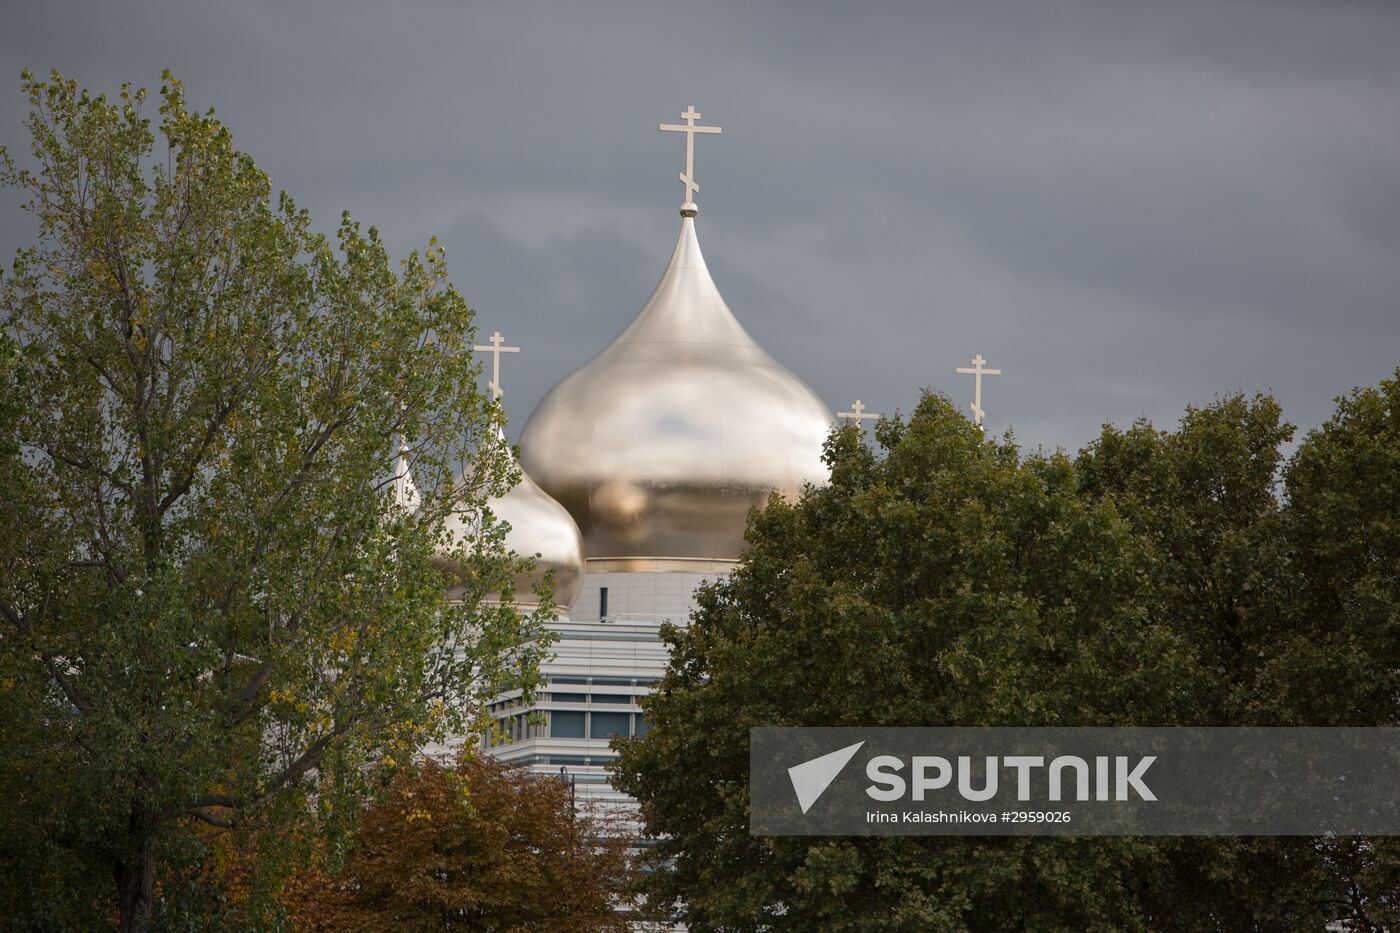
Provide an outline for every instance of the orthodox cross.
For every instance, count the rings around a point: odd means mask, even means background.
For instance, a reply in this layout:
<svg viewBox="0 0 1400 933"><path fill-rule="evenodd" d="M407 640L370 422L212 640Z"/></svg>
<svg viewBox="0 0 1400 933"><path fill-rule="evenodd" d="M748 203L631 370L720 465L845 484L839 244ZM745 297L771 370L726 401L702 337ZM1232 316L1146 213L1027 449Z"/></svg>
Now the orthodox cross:
<svg viewBox="0 0 1400 933"><path fill-rule="evenodd" d="M859 426L862 420L878 420L883 416L879 413L865 413L865 406L861 400L857 399L852 404L852 411L846 412L838 412L837 417L851 419Z"/></svg>
<svg viewBox="0 0 1400 933"><path fill-rule="evenodd" d="M977 426L982 427L985 413L981 406L981 389L983 376L1002 375L1002 370L982 368L986 361L979 353L972 358L973 368L956 368L956 373L974 375L974 399L970 407L974 417L974 421Z"/></svg>
<svg viewBox="0 0 1400 933"><path fill-rule="evenodd" d="M695 111L693 105L688 105L688 109L679 116L686 121L686 125L670 124L659 124L659 131L682 132L686 134L686 170L678 175L685 188L685 204L693 207L693 194L698 193L699 187L694 181L693 163L694 137L696 133L720 134L723 128L715 126L697 126L694 122L703 115Z"/></svg>
<svg viewBox="0 0 1400 933"><path fill-rule="evenodd" d="M503 396L503 391L500 386L499 367L501 353L513 352L519 352L521 348L503 346L504 339L498 331L492 333L490 340L490 346L473 346L474 351L493 354L492 377L488 384L493 400L498 400Z"/></svg>

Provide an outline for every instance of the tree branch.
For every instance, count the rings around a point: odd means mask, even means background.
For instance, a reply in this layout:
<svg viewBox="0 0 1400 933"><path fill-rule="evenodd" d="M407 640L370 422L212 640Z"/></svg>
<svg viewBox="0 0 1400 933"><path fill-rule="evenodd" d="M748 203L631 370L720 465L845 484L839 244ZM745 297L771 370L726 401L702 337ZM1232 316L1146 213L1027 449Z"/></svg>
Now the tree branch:
<svg viewBox="0 0 1400 933"><path fill-rule="evenodd" d="M233 808L243 805L243 799L228 794L206 794L193 801L188 805L189 809L200 809L208 807Z"/></svg>
<svg viewBox="0 0 1400 933"><path fill-rule="evenodd" d="M35 651L37 655L61 690L80 715L87 717L90 712L90 706L82 697L71 680L60 667L55 657L47 652ZM6 617L21 635L30 636L34 629L20 612L6 602L0 602L0 613Z"/></svg>
<svg viewBox="0 0 1400 933"><path fill-rule="evenodd" d="M233 827L235 821L231 818L221 817L210 813L203 809L192 807L185 811L187 815L194 817L210 825L224 829L229 829Z"/></svg>
<svg viewBox="0 0 1400 933"><path fill-rule="evenodd" d="M84 460L77 459L61 453L52 447L42 444L26 443L25 446L32 447L46 454L52 459L76 469L102 477L116 487L130 494L131 488L117 479L114 473L103 469Z"/></svg>
<svg viewBox="0 0 1400 933"><path fill-rule="evenodd" d="M258 709L258 705L254 701L258 693L265 684L272 671L274 659L269 657L258 668L235 700L230 710L229 722L231 726L237 726L249 719Z"/></svg>
<svg viewBox="0 0 1400 933"><path fill-rule="evenodd" d="M172 486L158 504L157 509L160 514L164 514L178 499L189 491L201 461L236 405L239 398L237 395L218 409L208 425L204 434L180 477Z"/></svg>
<svg viewBox="0 0 1400 933"><path fill-rule="evenodd" d="M55 658L47 653L40 653L40 657L53 678L68 699L83 717L87 717L90 712L90 707L77 691L76 687L60 668Z"/></svg>

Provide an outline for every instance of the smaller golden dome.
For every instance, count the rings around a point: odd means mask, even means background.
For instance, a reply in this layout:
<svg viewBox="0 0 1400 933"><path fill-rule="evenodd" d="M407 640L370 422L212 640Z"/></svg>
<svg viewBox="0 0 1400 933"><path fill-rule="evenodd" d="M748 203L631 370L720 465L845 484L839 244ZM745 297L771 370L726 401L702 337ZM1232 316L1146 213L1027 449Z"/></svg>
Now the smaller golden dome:
<svg viewBox="0 0 1400 933"><path fill-rule="evenodd" d="M487 505L494 517L509 524L505 542L508 549L523 557L535 556L536 562L533 572L516 575L513 587L513 603L523 608L531 608L539 604L534 590L549 571L553 571L554 601L560 613L566 616L584 583L584 558L583 541L579 528L565 508L552 498L522 469L520 482L502 496L490 500ZM471 540L476 534L465 525L460 516L454 516L448 520L448 531L453 541ZM499 601L499 594L492 594L487 601Z"/></svg>

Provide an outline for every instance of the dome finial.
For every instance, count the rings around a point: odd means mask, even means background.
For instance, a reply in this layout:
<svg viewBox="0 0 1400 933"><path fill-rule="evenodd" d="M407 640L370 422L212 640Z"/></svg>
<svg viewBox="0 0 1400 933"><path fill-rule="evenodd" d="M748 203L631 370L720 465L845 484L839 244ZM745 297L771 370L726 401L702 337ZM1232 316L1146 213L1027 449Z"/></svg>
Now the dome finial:
<svg viewBox="0 0 1400 933"><path fill-rule="evenodd" d="M520 348L516 347L503 346L504 339L498 331L494 331L490 339L490 346L474 346L473 350L477 352L491 353L493 355L492 376L488 386L493 401L499 401L504 393L500 383L500 354L504 352L519 352Z"/></svg>
<svg viewBox="0 0 1400 933"><path fill-rule="evenodd" d="M684 184L684 201L680 208L680 214L684 217L694 217L699 210L692 197L699 191L699 186L694 180L693 160L694 146L694 135L698 133L719 134L723 128L715 126L696 126L695 121L703 116L692 105L688 105L687 110L681 113L680 117L686 121L686 125L670 124L659 124L659 131L682 132L686 134L686 163L685 170L679 174L679 180Z"/></svg>
<svg viewBox="0 0 1400 933"><path fill-rule="evenodd" d="M982 431L985 413L981 406L981 385L983 376L1001 375L1002 371L998 369L986 369L983 365L987 362L979 353L972 358L973 368L957 367L955 373L975 376L974 399L970 407L974 417L974 422Z"/></svg>
<svg viewBox="0 0 1400 933"><path fill-rule="evenodd" d="M883 417L882 413L874 412L866 412L866 407L860 399L856 399L852 404L852 411L847 411L837 412L837 417L848 420L854 421L857 426L861 426L862 421L867 420L875 420L877 421Z"/></svg>
<svg viewBox="0 0 1400 933"><path fill-rule="evenodd" d="M411 450L406 437L401 435L398 454L396 459L394 476L392 484L394 502L406 512L415 512L421 503L421 496L412 477L410 465L410 456Z"/></svg>

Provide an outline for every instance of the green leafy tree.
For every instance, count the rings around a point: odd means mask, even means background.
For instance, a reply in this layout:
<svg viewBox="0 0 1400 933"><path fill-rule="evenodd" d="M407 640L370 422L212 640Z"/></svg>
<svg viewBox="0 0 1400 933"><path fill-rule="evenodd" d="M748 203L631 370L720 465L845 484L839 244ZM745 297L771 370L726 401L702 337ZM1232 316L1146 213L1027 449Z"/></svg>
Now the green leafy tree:
<svg viewBox="0 0 1400 933"><path fill-rule="evenodd" d="M651 732L622 744L617 783L639 798L658 862L643 886L650 903L682 903L692 930L1093 929L1216 930L1312 928L1355 913L1345 906L1346 873L1327 864L1332 855L1313 840L910 837L845 839L753 837L746 830L749 726L1213 725L1288 721L1276 703L1262 703L1266 673L1275 667L1300 570L1287 530L1295 520L1277 494L1281 446L1292 433L1272 399L1231 397L1188 412L1176 431L1109 428L1079 456L1023 454L1009 441L986 440L945 400L927 394L909 419L882 421L872 450L852 427L838 430L827 445L832 482L791 503L776 498L750 522L748 559L729 578L703 590L689 628L666 630L674 654L668 673L646 705ZM1377 848L1360 851L1382 864Z"/></svg>
<svg viewBox="0 0 1400 933"><path fill-rule="evenodd" d="M1074 461L1082 492L1093 501L1111 501L1156 555L1151 613L1179 633L1194 653L1200 675L1188 686L1194 696L1182 725L1239 725L1250 703L1259 659L1256 647L1279 622L1270 595L1276 592L1284 572L1277 543L1280 512L1278 480L1283 461L1281 446L1292 438L1293 427L1282 421L1281 409L1271 397L1233 395L1202 409L1189 408L1176 432L1159 431L1143 419L1124 432L1109 425Z"/></svg>
<svg viewBox="0 0 1400 933"><path fill-rule="evenodd" d="M1400 710L1400 463L1400 381L1391 379L1341 398L1333 418L1309 434L1286 464L1279 449L1293 434L1271 397L1231 397L1205 409L1189 410L1178 433L1157 432L1142 422L1124 433L1109 427L1076 462L1086 493L1113 498L1162 557L1157 613L1183 632L1208 677L1193 709L1193 722L1208 725L1394 726ZM1246 927L1271 904L1292 903L1293 916L1320 915L1366 930L1395 927L1400 918L1400 851L1390 839L1163 840L1171 855L1155 888L1165 894L1164 906L1180 925Z"/></svg>
<svg viewBox="0 0 1400 933"><path fill-rule="evenodd" d="M1254 701L1262 715L1288 725L1400 726L1400 373L1339 399L1334 417L1307 435L1284 471L1287 506L1282 517L1282 547L1286 555L1287 585L1279 589L1277 614L1283 621L1275 638L1259 646L1262 668ZM1391 838L1318 840L1318 849L1330 881L1334 916L1350 918L1355 929L1400 929L1400 844Z"/></svg>
<svg viewBox="0 0 1400 933"><path fill-rule="evenodd" d="M124 86L117 100L91 95L55 72L48 81L22 76L30 104L31 168L0 151L0 182L21 190L37 223L37 245L21 250L0 286L4 333L0 486L0 724L0 830L6 862L0 911L39 926L117 917L123 930L143 930L180 890L181 867L196 864L205 850L197 827L269 826L262 865L270 874L292 857L277 847L310 819L331 830L353 817L355 801L427 739L479 728L484 698L509 685L531 687L544 642L540 617L477 607L478 596L506 585L517 565L492 527L470 542L444 539L444 522L453 511L473 516L515 478L494 433L499 411L476 389L472 313L448 281L443 251L435 245L393 266L373 227L366 233L347 216L329 242L234 144L213 113L190 110L180 83L166 74L156 128L144 114L147 94ZM435 553L453 549L462 601L452 602ZM409 463L418 488L416 510L395 483ZM94 877L110 879L106 900L88 898Z"/></svg>
<svg viewBox="0 0 1400 933"><path fill-rule="evenodd" d="M1191 698L1153 685L1192 679L1191 658L1170 629L1151 624L1143 608L1152 585L1152 554L1110 502L1086 502L1070 460L1062 455L1025 458L1008 442L988 441L944 399L926 395L907 423L888 419L877 427L882 459L850 428L840 429L827 445L832 481L794 503L775 498L751 522L747 560L726 580L703 591L690 628L666 632L674 652L670 669L647 705L650 735L625 745L618 766L620 785L638 797L659 858L669 860L646 883L650 903L683 902L692 929L958 930L967 928L1108 929L1140 927L1144 920L1124 876L1153 860L1152 848L1129 839L757 838L747 832L747 729L757 725L1090 725L1157 723L1179 716Z"/></svg>
<svg viewBox="0 0 1400 933"><path fill-rule="evenodd" d="M1335 416L1306 436L1284 473L1288 505L1283 520L1291 573L1282 611L1289 613L1289 629L1268 649L1263 696L1273 699L1278 716L1290 722L1332 725L1400 725L1400 374L1376 387L1359 389L1339 400ZM1311 688L1326 683L1326 691Z"/></svg>
<svg viewBox="0 0 1400 933"><path fill-rule="evenodd" d="M1203 408L1189 408L1176 431L1159 430L1143 419L1124 431L1109 425L1074 461L1082 493L1092 501L1111 501L1154 555L1153 581L1145 608L1150 618L1172 629L1191 658L1191 678L1156 686L1190 695L1179 716L1163 724L1207 726L1286 724L1258 705L1260 668L1267 649L1289 625L1278 598L1289 577L1281 530L1284 509L1278 491L1283 449L1293 430L1272 397L1231 395ZM1343 915L1328 906L1330 887L1314 840L1289 838L1168 838L1153 841L1159 858L1149 883L1138 886L1144 910L1159 927L1186 930L1297 926L1309 920L1316 925Z"/></svg>

